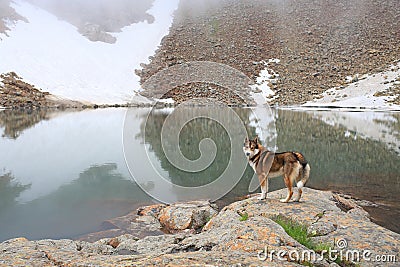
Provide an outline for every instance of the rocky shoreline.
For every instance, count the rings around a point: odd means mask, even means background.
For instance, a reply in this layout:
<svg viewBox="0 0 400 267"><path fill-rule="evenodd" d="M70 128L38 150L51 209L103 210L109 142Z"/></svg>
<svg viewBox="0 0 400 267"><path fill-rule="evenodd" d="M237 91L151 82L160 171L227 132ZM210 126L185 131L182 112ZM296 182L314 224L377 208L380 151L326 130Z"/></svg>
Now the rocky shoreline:
<svg viewBox="0 0 400 267"><path fill-rule="evenodd" d="M0 82L0 107L15 109L29 109L52 108L58 108L62 109L69 108L76 108L81 107L85 105L77 101L73 101L59 98L47 92L45 92L28 83L24 82L14 71L9 73L1 74L0 77L1 81Z"/></svg>
<svg viewBox="0 0 400 267"><path fill-rule="evenodd" d="M152 102L146 103L109 104L100 104L86 103L59 97L37 88L34 86L22 80L24 79L14 72L10 72L8 73L0 74L0 108L9 109L20 110L24 109L28 110L45 109L58 109L62 110L67 109L78 109L76 110L91 108L93 109L115 107L115 108L124 107L148 107L152 106ZM162 106L169 106L168 103Z"/></svg>
<svg viewBox="0 0 400 267"><path fill-rule="evenodd" d="M276 266L376 266L376 257L384 255L392 260L381 266L397 266L399 259L400 235L370 222L368 214L355 202L332 193L306 188L302 202L283 204L278 199L285 194L285 189L271 192L266 201L260 201L253 197L232 203L218 212L215 206L207 201L196 201L166 205L160 204L144 207L131 214L129 227L133 229L140 224L156 231L140 238L140 231L109 238L104 238L94 242L67 240L48 240L30 241L24 238L17 238L0 243L0 265L13 266L191 266L258 266L263 265ZM346 251L363 253L359 260L333 260L328 257L306 260L293 257L307 251L320 256L323 250L313 252L291 236L274 220L277 216L287 218L305 226L308 234L314 244L318 244L336 249L345 255ZM282 251L281 257L266 253Z"/></svg>
<svg viewBox="0 0 400 267"><path fill-rule="evenodd" d="M330 1L326 2L300 1L271 2L267 1L218 1L218 4L208 1L196 4L186 0L181 1L168 36L164 37L159 48L154 56L149 58L151 62L135 73L141 77L142 84L159 71L178 64L196 61L211 61L228 65L242 72L255 81L261 70L265 68L264 61L271 59L281 60L268 65L278 76L274 82L269 84L276 97L269 104L289 105L302 104L315 98L328 89L336 87L340 88L349 83L348 76L371 74L381 72L399 61L400 47L400 2L395 0L387 1ZM213 98L213 92L203 90L195 84L187 84L176 88L180 95L173 92L169 95L177 102L181 102L190 97L203 96L204 92ZM226 103L230 96L221 97ZM400 104L397 97L394 104ZM395 89L390 91L397 94ZM219 89L226 92L226 88Z"/></svg>

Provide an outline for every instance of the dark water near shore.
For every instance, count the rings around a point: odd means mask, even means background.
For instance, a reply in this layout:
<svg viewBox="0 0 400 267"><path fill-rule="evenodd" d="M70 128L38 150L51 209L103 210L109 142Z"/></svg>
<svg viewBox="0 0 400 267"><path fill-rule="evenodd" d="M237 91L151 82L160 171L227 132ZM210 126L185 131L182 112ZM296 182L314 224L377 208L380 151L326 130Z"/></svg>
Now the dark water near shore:
<svg viewBox="0 0 400 267"><path fill-rule="evenodd" d="M15 237L23 236L29 239L54 238L77 238L82 235L101 230L103 221L126 214L139 206L155 202L132 179L124 159L122 139L122 127L125 113L125 109L105 109L70 112L23 111L0 111L0 210L0 241ZM400 232L398 221L400 217L400 113L324 111L304 111L274 110L278 151L295 150L303 152L312 165L311 177L308 186L316 189L336 191L379 204L374 207L366 207L375 222L396 232ZM132 139L135 144L148 147L150 157L154 159L158 168L174 183L187 186L205 184L221 173L229 161L229 137L223 127L203 121L192 121L180 134L179 145L184 155L191 160L199 157L198 142L207 136L216 141L218 152L210 168L199 175L187 174L175 168L163 154L160 139L161 127L169 112L158 112L151 115L146 126L148 109L135 109L134 123L136 132ZM247 167L239 183L217 203L226 204L248 194L248 185L254 173ZM237 110L251 136L257 131L249 121L249 109ZM284 187L283 180L279 178L270 181L270 191ZM143 186L151 190L154 178L143 169L142 173L148 182ZM138 162L138 169L145 165Z"/></svg>

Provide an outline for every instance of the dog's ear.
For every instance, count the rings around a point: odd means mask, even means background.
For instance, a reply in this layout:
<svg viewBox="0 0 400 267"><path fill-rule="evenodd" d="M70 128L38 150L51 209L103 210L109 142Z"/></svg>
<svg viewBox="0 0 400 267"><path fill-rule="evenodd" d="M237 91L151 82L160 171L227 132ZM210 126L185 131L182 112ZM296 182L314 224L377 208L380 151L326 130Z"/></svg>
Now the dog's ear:
<svg viewBox="0 0 400 267"><path fill-rule="evenodd" d="M254 141L257 145L258 143L259 139L258 141L258 136L256 136L254 140Z"/></svg>
<svg viewBox="0 0 400 267"><path fill-rule="evenodd" d="M247 142L249 141L248 137L246 136L244 141Z"/></svg>

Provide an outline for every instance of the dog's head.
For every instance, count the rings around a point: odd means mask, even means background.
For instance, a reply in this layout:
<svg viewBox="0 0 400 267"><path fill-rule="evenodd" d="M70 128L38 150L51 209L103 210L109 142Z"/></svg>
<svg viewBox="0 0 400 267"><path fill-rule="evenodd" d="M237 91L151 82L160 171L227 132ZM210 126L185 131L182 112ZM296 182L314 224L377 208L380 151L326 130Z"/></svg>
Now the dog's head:
<svg viewBox="0 0 400 267"><path fill-rule="evenodd" d="M249 140L246 136L243 146L243 150L246 156L250 158L259 153L259 144L258 137L256 137L252 140Z"/></svg>

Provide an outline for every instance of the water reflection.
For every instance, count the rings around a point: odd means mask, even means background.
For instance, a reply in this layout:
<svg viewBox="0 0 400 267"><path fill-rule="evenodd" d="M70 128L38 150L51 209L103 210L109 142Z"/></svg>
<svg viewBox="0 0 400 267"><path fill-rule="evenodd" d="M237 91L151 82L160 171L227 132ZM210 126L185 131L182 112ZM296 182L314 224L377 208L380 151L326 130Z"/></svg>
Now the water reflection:
<svg viewBox="0 0 400 267"><path fill-rule="evenodd" d="M144 114L140 123L141 127L139 133L132 130L133 126L127 126L124 134L125 152L130 169L138 184L152 182L154 186L149 192L153 197L167 202L184 201L201 198L215 199L226 194L241 178L247 164L242 152L242 146L246 130L255 135L255 127L249 125L250 110L227 111L220 108L211 109L207 107L183 107L180 112L175 111L171 114L171 110L154 110L149 114ZM171 158L171 153L176 151L180 151L186 159L197 160L201 157L206 160L193 167L201 169L193 171L184 160L178 160L175 153ZM212 140L215 146L216 153L210 153L214 148L210 146L205 148L200 146L205 139ZM131 125L137 118L134 111L127 115L127 120ZM174 131L163 136L161 134L166 128ZM203 163L206 163L206 168L202 169ZM176 167L177 164L187 169ZM213 119L208 118L213 113ZM138 146L138 142L145 143ZM179 140L174 139L179 136Z"/></svg>
<svg viewBox="0 0 400 267"><path fill-rule="evenodd" d="M206 169L198 172L189 172L176 168L166 157L164 149L168 149L168 144L173 142L168 139L173 137L166 136L165 145L162 147L160 134L164 123L169 113L160 111L153 111L144 125L145 119L140 127L145 128L138 137L147 142L150 146L150 150L154 152L161 164L162 169L167 171L172 183L183 186L195 187L210 183L222 174L227 167L231 157L231 141L230 136L240 132L239 128L243 127L243 123L234 127L235 132L227 133L225 127L216 121L204 118L198 118L190 121L181 129L179 137L179 147L183 155L190 160L196 160L201 156L199 148L200 141L207 138L215 141L217 152L213 161ZM251 109L237 109L235 111L243 122L248 133L252 136L256 134L255 127L249 126L249 120L251 113ZM178 118L168 127L179 129L183 124L184 118ZM191 108L188 112L200 114ZM244 136L240 138L241 145ZM179 149L177 147L170 149Z"/></svg>
<svg viewBox="0 0 400 267"><path fill-rule="evenodd" d="M73 237L99 228L103 221L123 214L135 209L136 205L152 202L130 178L129 173L125 165L121 142L123 117L126 111L122 109L109 109L107 110L90 110L79 112L48 113L44 111L28 113L12 111L1 111L0 116L3 120L0 129L3 133L10 128L17 129L15 139L7 137L0 138L0 204L0 240L18 236L25 236L30 238L61 237Z"/></svg>
<svg viewBox="0 0 400 267"><path fill-rule="evenodd" d="M400 113L396 112L389 113L381 112L374 112L370 111L364 112L346 112L340 111L318 112L313 112L309 111L307 113L320 120L334 127L340 127L346 131L342 134L346 137L355 139L360 138L369 139L384 143L390 149L395 151L400 156Z"/></svg>
<svg viewBox="0 0 400 267"><path fill-rule="evenodd" d="M46 237L57 238L77 237L79 235L94 231L100 231L102 222L107 218L113 218L130 211L140 203L144 203L148 202L148 198L136 185L116 171L119 168L114 164L106 164L99 166L93 166L82 172L78 178L66 184L62 185L56 190L47 195L33 200L26 203L12 206L8 203L6 209L0 208L0 212L1 216L0 223L2 231L0 239L4 239L22 235L30 239L37 239ZM24 188L20 186L14 188L16 193Z"/></svg>
<svg viewBox="0 0 400 267"><path fill-rule="evenodd" d="M14 139L18 138L23 131L33 126L43 120L49 120L49 115L47 110L28 110L30 111L20 110L16 111L12 110L4 110L0 112L0 127L3 127L4 129L2 136L3 137Z"/></svg>
<svg viewBox="0 0 400 267"><path fill-rule="evenodd" d="M17 204L17 200L16 200L20 195L22 192L30 188L31 184L25 185L23 185L18 182L15 181L15 177L9 172L6 173L0 176L0 194L1 198L0 205L0 212L10 208Z"/></svg>

